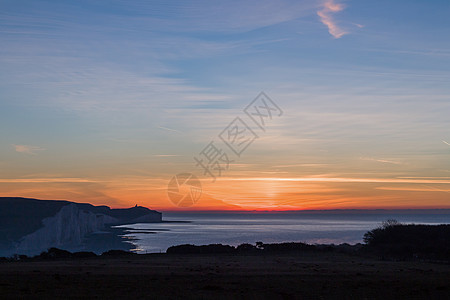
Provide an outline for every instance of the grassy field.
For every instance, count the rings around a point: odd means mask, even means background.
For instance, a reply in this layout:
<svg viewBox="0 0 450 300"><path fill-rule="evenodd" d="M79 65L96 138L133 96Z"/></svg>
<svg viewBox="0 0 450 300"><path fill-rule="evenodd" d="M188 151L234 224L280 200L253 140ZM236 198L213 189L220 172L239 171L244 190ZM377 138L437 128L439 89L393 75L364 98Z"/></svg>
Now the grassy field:
<svg viewBox="0 0 450 300"><path fill-rule="evenodd" d="M205 255L159 254L60 260L52 261L24 261L0 263L0 298L52 298L143 299L338 299L450 299L450 265L419 262L405 262L381 261L339 253L309 252L308 253L257 255Z"/></svg>

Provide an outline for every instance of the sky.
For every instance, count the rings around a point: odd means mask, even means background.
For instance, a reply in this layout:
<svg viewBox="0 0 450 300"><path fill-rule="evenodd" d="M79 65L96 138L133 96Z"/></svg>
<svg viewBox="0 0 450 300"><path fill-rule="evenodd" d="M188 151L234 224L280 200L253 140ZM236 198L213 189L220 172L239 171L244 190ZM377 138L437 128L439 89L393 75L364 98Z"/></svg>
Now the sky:
<svg viewBox="0 0 450 300"><path fill-rule="evenodd" d="M446 0L351 1L327 0L290 1L250 1L0 0L0 195L66 200L118 207L139 205L161 210L280 210L372 208L450 208L450 2ZM201 183L201 193L190 207L174 203L169 190L178 174L190 174ZM178 182L179 194L192 196L192 188ZM213 149L218 152L211 164L202 166ZM233 145L246 149L233 150Z"/></svg>

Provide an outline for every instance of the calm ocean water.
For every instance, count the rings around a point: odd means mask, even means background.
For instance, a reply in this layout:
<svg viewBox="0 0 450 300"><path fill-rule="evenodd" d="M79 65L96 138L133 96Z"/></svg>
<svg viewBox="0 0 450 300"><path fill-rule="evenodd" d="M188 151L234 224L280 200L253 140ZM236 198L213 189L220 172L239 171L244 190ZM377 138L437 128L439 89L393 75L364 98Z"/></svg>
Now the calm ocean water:
<svg viewBox="0 0 450 300"><path fill-rule="evenodd" d="M295 242L334 244L347 243L351 244L362 243L362 238L365 232L379 226L381 222L390 219L395 219L403 223L428 224L435 224L450 223L450 215L441 213L435 214L380 214L326 213L306 214L302 213L292 214L225 214L163 213L163 223L139 224L120 226L130 228L125 236L135 247L135 251L139 253L146 253L165 252L167 248L174 245L187 244L200 245L218 243L227 244L236 246L242 243L249 243L253 244L258 241L266 243Z"/></svg>

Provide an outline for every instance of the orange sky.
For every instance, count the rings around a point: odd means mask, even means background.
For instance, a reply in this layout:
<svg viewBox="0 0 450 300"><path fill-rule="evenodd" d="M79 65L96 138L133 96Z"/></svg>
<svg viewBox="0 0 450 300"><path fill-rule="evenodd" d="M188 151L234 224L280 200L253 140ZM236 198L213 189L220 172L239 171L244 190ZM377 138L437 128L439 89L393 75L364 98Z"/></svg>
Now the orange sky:
<svg viewBox="0 0 450 300"><path fill-rule="evenodd" d="M450 178L401 178L389 179L377 178L299 177L292 178L280 177L227 178L221 178L214 183L209 180L202 180L203 194L195 205L189 208L179 208L172 204L167 195L167 181L137 178L122 179L117 181L103 182L99 180L84 180L71 178L59 179L53 179L47 178L10 181L2 180L1 185L3 191L10 190L1 196L14 196L33 197L43 199L62 199L80 202L88 202L98 205L108 205L112 207L128 207L136 204L159 210L292 210L319 209L374 208L450 208L449 202L450 192Z"/></svg>

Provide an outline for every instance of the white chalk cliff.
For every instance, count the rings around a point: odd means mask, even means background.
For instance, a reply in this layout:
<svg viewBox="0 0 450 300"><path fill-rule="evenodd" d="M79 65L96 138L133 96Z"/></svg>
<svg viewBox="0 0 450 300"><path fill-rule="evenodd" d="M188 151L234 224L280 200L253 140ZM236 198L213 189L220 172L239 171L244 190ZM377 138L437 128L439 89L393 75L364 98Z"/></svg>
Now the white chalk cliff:
<svg viewBox="0 0 450 300"><path fill-rule="evenodd" d="M68 249L74 249L82 245L84 237L91 233L104 229L106 224L117 223L119 219L102 214L96 214L90 211L81 209L75 204L70 204L65 206L54 216L42 220L43 227L36 231L23 237L18 243L16 247L16 253L20 253L30 255L38 254L52 247Z"/></svg>

